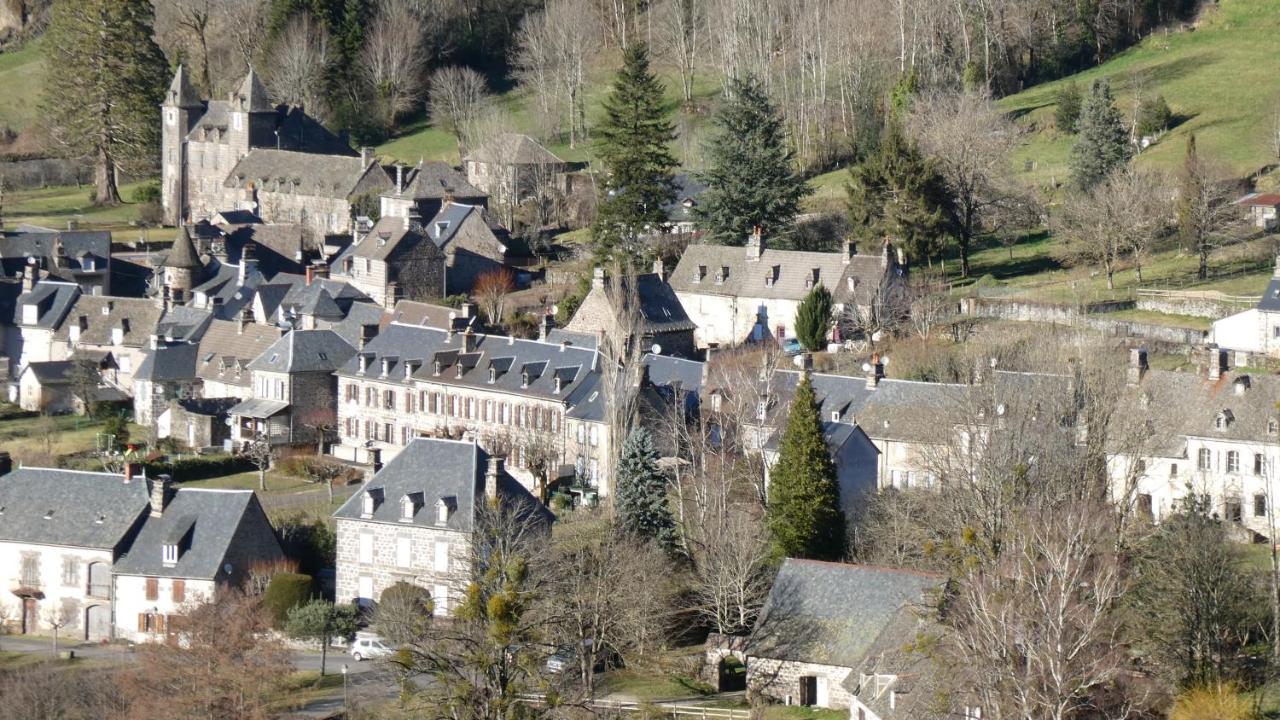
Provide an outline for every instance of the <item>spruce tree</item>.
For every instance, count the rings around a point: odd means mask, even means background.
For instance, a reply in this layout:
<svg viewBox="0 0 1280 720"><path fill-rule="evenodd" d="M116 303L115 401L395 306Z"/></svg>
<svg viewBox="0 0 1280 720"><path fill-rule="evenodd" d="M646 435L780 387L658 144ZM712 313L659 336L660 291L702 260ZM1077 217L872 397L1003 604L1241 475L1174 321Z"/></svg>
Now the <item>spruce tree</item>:
<svg viewBox="0 0 1280 720"><path fill-rule="evenodd" d="M841 509L839 488L836 478L836 468L824 439L818 404L809 378L805 375L798 385L781 441L777 461L772 470L768 487L767 522L775 553L779 557L822 559L839 559L845 552L845 517Z"/></svg>
<svg viewBox="0 0 1280 720"><path fill-rule="evenodd" d="M1078 123L1078 138L1072 150L1071 163L1074 183L1079 190L1090 190L1107 178L1113 171L1127 163L1132 151L1123 117L1115 106L1108 81L1104 78L1093 81L1089 95L1084 104Z"/></svg>
<svg viewBox="0 0 1280 720"><path fill-rule="evenodd" d="M662 225L666 217L664 207L675 200L672 172L677 163L668 146L676 136L664 104L665 88L650 69L648 52L644 43L636 42L626 48L623 66L616 77L611 91L604 101L604 120L596 130L599 156L608 174L605 196L601 202L593 228L593 237L600 255L621 254L620 260L639 259L645 254L643 237L647 230Z"/></svg>
<svg viewBox="0 0 1280 720"><path fill-rule="evenodd" d="M159 107L169 72L163 56L153 37L154 10L150 0L75 0L54 3L45 44L47 73L41 110L52 138L67 155L92 161L94 168L94 203L115 204L121 202L116 181L117 169L153 166L159 151Z"/></svg>
<svg viewBox="0 0 1280 720"><path fill-rule="evenodd" d="M846 186L847 208L853 237L869 243L892 237L914 258L930 259L941 253L954 228L953 204L944 179L932 160L924 158L917 147L906 137L897 123L891 122L886 126L878 154L850 169L850 179Z"/></svg>
<svg viewBox="0 0 1280 720"><path fill-rule="evenodd" d="M675 543L675 527L668 500L666 483L657 466L658 457L651 433L643 426L637 426L624 443L616 473L616 491L614 502L619 524L624 530L638 537L655 541L664 549L671 550Z"/></svg>
<svg viewBox="0 0 1280 720"><path fill-rule="evenodd" d="M816 352L826 348L827 332L831 329L833 300L832 294L822 284L818 284L807 294L798 307L796 315L795 326L796 337L804 348L810 352Z"/></svg>
<svg viewBox="0 0 1280 720"><path fill-rule="evenodd" d="M812 191L796 169L794 152L789 146L782 117L758 80L749 76L731 81L729 101L717 112L714 121L716 132L706 147L707 169L696 177L708 186L694 210L709 240L718 244L741 245L757 226L769 238L785 234L800 209L800 202Z"/></svg>
<svg viewBox="0 0 1280 720"><path fill-rule="evenodd" d="M1055 125L1060 132L1072 133L1076 131L1083 99L1081 90L1077 82L1069 81L1061 86L1057 91L1055 99L1056 104L1055 111Z"/></svg>

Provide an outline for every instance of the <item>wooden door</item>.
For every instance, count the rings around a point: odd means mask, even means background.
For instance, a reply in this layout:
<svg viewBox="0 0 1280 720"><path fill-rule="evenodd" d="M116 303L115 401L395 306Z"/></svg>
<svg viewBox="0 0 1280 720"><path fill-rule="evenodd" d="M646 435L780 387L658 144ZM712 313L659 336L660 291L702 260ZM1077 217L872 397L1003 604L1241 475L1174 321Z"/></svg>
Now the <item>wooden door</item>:
<svg viewBox="0 0 1280 720"><path fill-rule="evenodd" d="M38 627L38 601L34 598L28 597L22 599L22 634L28 634L36 632Z"/></svg>
<svg viewBox="0 0 1280 720"><path fill-rule="evenodd" d="M799 704L803 706L813 706L816 700L817 688L817 680L816 676L801 676L799 679Z"/></svg>
<svg viewBox="0 0 1280 720"><path fill-rule="evenodd" d="M93 605L86 610L85 639L91 642L109 640L111 633L111 620L109 607L105 605Z"/></svg>

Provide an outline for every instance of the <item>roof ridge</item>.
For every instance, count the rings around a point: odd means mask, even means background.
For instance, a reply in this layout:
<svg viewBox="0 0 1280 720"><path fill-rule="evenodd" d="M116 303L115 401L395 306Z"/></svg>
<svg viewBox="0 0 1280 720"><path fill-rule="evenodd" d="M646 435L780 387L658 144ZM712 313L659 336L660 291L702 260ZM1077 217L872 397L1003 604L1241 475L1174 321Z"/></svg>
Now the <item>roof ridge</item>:
<svg viewBox="0 0 1280 720"><path fill-rule="evenodd" d="M921 578L945 580L946 576L939 573L881 565L862 563L852 563L802 558L786 557L783 562L791 562L799 564L805 564L831 566L835 566L848 569L860 569L889 572L916 576Z"/></svg>

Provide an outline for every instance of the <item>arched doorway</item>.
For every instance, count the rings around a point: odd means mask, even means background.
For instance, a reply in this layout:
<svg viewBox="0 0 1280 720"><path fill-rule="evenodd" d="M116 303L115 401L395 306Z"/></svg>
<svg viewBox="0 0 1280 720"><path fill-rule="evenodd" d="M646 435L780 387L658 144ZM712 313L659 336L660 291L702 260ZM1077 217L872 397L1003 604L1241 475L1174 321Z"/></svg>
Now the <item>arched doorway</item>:
<svg viewBox="0 0 1280 720"><path fill-rule="evenodd" d="M109 640L111 635L111 620L109 607L105 605L94 605L87 608L85 619L85 640L93 642Z"/></svg>

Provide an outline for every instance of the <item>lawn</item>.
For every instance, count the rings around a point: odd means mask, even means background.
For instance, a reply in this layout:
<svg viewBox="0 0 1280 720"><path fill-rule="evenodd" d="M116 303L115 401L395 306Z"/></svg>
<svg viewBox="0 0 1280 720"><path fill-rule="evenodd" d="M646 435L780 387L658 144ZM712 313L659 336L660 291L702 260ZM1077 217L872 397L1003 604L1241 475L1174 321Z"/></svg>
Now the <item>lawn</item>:
<svg viewBox="0 0 1280 720"><path fill-rule="evenodd" d="M763 714L764 720L847 720L848 712L844 711L807 707L794 705L790 706L782 705L772 705L764 707Z"/></svg>
<svg viewBox="0 0 1280 720"><path fill-rule="evenodd" d="M599 680L597 691L600 696L615 694L626 696L639 702L643 702L708 695L712 693L712 689L702 682L687 678L627 669L617 669L605 673Z"/></svg>
<svg viewBox="0 0 1280 720"><path fill-rule="evenodd" d="M103 422L75 415L60 415L43 417L5 417L0 420L0 446L11 453L14 459L28 464L50 464L55 457L69 455L94 449ZM145 432L140 426L130 425L130 432L140 438Z"/></svg>
<svg viewBox="0 0 1280 720"><path fill-rule="evenodd" d="M1140 162L1166 171L1177 167L1183 156L1186 136L1195 132L1201 155L1219 162L1241 177L1276 160L1267 134L1273 125L1272 116L1280 99L1280 78L1275 65L1275 38L1280 36L1280 5L1273 0L1222 0L1205 11L1202 20L1193 30L1158 32L1100 66L1056 82L1043 84L1001 100L1001 106L1014 114L1029 132L1029 142L1017 152L1014 165L1029 183L1046 188L1052 179L1060 184L1067 178L1071 138L1052 128L1056 92L1063 83L1074 80L1085 89L1096 78L1109 76L1118 107L1127 115L1131 114L1136 76L1142 78L1148 95L1163 94L1179 122L1174 129L1140 155ZM1034 169L1024 170L1029 160Z"/></svg>
<svg viewBox="0 0 1280 720"><path fill-rule="evenodd" d="M31 127L39 117L39 106L45 72L40 40L35 40L16 50L0 53L0 95L4 100L0 105L0 124L16 132Z"/></svg>
<svg viewBox="0 0 1280 720"><path fill-rule="evenodd" d="M138 219L138 205L129 201L134 190L145 182L123 184L119 192L126 202L113 207L94 207L90 201L90 186L60 186L9 190L4 193L4 221L10 227L24 223L65 230L69 221L75 220L81 230L111 230L114 242L135 242L145 233L150 241L170 241L172 231L150 229L145 231L131 224Z"/></svg>
<svg viewBox="0 0 1280 720"><path fill-rule="evenodd" d="M188 488L221 489L244 489L257 490L259 486L258 472L255 470L247 472L207 479L190 481L180 483L181 487ZM322 485L315 485L304 479L269 470L266 475L267 494L288 494L313 487L323 489Z"/></svg>

